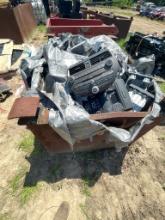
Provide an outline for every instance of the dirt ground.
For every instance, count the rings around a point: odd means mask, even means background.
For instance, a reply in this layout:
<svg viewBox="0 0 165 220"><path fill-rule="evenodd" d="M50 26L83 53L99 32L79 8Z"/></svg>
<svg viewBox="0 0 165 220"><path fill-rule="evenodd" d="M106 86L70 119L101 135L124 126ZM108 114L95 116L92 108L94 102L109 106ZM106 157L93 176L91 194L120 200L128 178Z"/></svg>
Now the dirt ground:
<svg viewBox="0 0 165 220"><path fill-rule="evenodd" d="M124 149L119 154L113 150L104 150L95 152L87 153L66 154L51 156L45 151L23 126L17 126L17 120L7 120L8 113L16 96L16 91L23 83L18 75L7 81L12 88L13 94L4 102L0 104L0 189L0 220L66 220L68 215L68 220L165 220L165 132L163 127L157 127L140 139L128 149ZM152 32L157 31L161 32L165 28L163 23L158 26L156 22L135 17L131 30ZM68 213L65 206L62 209L61 217L54 216L63 201L66 201L69 207ZM37 34L35 41L39 38Z"/></svg>
<svg viewBox="0 0 165 220"><path fill-rule="evenodd" d="M107 13L113 12L114 14L123 16L134 17L133 22L130 29L130 32L134 32L136 31L141 32L147 34L151 34L155 32L159 33L157 34L162 34L163 31L165 31L165 22L152 20L144 17L140 17L137 12L130 10L124 10L116 8L110 9L112 8L100 8L92 7L92 9L100 11Z"/></svg>

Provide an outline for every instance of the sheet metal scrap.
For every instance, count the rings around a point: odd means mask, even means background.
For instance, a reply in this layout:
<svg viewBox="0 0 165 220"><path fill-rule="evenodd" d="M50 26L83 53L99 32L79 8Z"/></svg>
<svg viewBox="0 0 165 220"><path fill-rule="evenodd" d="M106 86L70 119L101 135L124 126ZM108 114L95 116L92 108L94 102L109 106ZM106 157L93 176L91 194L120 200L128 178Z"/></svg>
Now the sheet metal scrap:
<svg viewBox="0 0 165 220"><path fill-rule="evenodd" d="M117 36L119 39L126 38L128 33L133 20L133 17L127 17L114 15L113 13L105 13L92 10L84 9L83 12L85 15L86 17L87 15L87 14L91 17L102 20L103 23L107 25L111 25L113 24L117 27L119 31L117 35Z"/></svg>
<svg viewBox="0 0 165 220"><path fill-rule="evenodd" d="M18 118L27 117L35 117L37 113L37 110L39 106L39 97L20 97L22 98L17 98L14 103L12 107L8 116L8 119Z"/></svg>
<svg viewBox="0 0 165 220"><path fill-rule="evenodd" d="M73 19L53 17L54 18L49 18L47 22L47 30L48 36L54 36L64 32L68 33L77 34L81 34L85 36L98 36L99 34L103 34L107 35L116 36L118 33L119 32L117 27L113 24L109 25L104 24L101 20L97 19Z"/></svg>

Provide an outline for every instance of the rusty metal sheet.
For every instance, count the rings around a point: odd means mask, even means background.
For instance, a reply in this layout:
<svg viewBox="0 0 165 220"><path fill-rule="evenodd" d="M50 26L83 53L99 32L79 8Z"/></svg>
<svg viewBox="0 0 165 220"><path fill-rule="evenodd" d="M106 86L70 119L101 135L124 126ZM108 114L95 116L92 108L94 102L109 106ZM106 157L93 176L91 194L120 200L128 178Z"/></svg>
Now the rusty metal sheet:
<svg viewBox="0 0 165 220"><path fill-rule="evenodd" d="M20 97L22 98L17 98L14 103L12 107L8 116L8 119L18 118L27 117L32 117L36 116L37 110L39 106L39 97Z"/></svg>
<svg viewBox="0 0 165 220"><path fill-rule="evenodd" d="M51 152L60 153L67 152L71 152L71 148L69 144L56 133L48 124L40 125L32 124L28 124L27 127L30 131L31 130L37 139L38 140L40 141L47 150L47 151Z"/></svg>
<svg viewBox="0 0 165 220"><path fill-rule="evenodd" d="M108 122L114 125L114 124L118 125L118 126L123 128L127 128L134 124L138 121L146 116L147 112L108 112L110 113L106 113L92 114L90 115L90 119L102 122ZM41 108L39 112L37 122L37 124L48 124L49 110L44 108Z"/></svg>
<svg viewBox="0 0 165 220"><path fill-rule="evenodd" d="M140 119L146 116L147 112L133 112L129 111L127 112L115 112L103 113L95 114L91 114L90 119L99 121L102 120L108 120L117 119L121 120L122 118L127 119L132 118L136 118Z"/></svg>
<svg viewBox="0 0 165 220"><path fill-rule="evenodd" d="M0 11L0 38L8 38L13 40L15 44L16 43L22 43L26 41L31 35L32 31L36 28L36 24L35 19L33 13L32 7L30 3L24 3L26 4L21 4L13 8L6 7L2 8L1 6Z"/></svg>
<svg viewBox="0 0 165 220"><path fill-rule="evenodd" d="M35 136L46 149L48 152L55 153L60 153L76 151L78 152L85 151L89 151L98 149L102 149L110 147L113 147L111 146L106 144L105 139L105 134L102 134L94 136L92 139L88 139L77 142L75 144L72 150L72 147L54 131L48 124L40 125L33 124L29 124L28 123L27 128L32 131Z"/></svg>
<svg viewBox="0 0 165 220"><path fill-rule="evenodd" d="M107 25L111 25L113 24L118 28L119 32L117 35L117 36L119 39L126 38L128 33L133 20L133 17L129 17L117 16L112 13L107 14L105 13L100 12L91 10L83 10L84 16L87 16L87 14L94 16L95 19L99 19L103 21L103 23Z"/></svg>
<svg viewBox="0 0 165 220"><path fill-rule="evenodd" d="M48 151L52 153L58 153L71 152L72 150L69 144L63 139L47 124L42 125L28 124L27 127L30 131L31 130L36 137L43 145L47 150ZM88 151L101 149L105 149L109 148L114 147L113 142L109 145L106 141L106 132L102 134L94 136L92 139L87 139L82 141L76 142L74 146L73 145L73 150L79 152L84 151ZM159 117L155 119L153 123L146 125L145 126L141 131L136 139L136 140L142 136L157 125L159 125L162 119L163 118ZM131 142L130 145L132 144Z"/></svg>
<svg viewBox="0 0 165 220"><path fill-rule="evenodd" d="M44 124L48 124L49 112L49 110L45 108L40 108L37 120L37 124L41 124L39 125Z"/></svg>
<svg viewBox="0 0 165 220"><path fill-rule="evenodd" d="M114 25L109 25L103 24L103 22L101 20L97 19L69 19L57 18L56 17L48 19L47 24L47 31L48 35L53 35L51 34L57 35L60 33L65 32L69 32L73 34L82 34L86 36L96 36L102 34L110 35L115 36L118 34L118 28Z"/></svg>
<svg viewBox="0 0 165 220"><path fill-rule="evenodd" d="M129 112L113 112L109 113L93 114L90 117L90 119L102 122L105 122L111 125L112 126L116 126L121 128L125 128L125 129L130 127L136 123L136 122L140 120L146 116L147 112L133 112L127 111Z"/></svg>

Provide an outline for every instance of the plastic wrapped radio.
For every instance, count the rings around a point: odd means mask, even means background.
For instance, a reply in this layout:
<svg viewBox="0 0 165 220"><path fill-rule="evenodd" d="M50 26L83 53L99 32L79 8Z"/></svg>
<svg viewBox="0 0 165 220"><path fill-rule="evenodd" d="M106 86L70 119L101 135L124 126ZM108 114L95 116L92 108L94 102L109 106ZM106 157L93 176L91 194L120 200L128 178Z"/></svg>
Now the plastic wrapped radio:
<svg viewBox="0 0 165 220"><path fill-rule="evenodd" d="M116 58L111 54L109 50L105 49L102 49L102 50L95 54L74 65L69 68L69 85L71 94L75 96L92 96L103 92L111 86L114 82L117 75L121 70L121 68Z"/></svg>
<svg viewBox="0 0 165 220"><path fill-rule="evenodd" d="M85 108L88 113L92 114L102 112L117 112L124 111L132 109L132 103L127 89L125 83L123 79L116 79L111 89L109 89L105 92L104 93L100 93L94 96L84 97L83 97L78 100L81 105Z"/></svg>

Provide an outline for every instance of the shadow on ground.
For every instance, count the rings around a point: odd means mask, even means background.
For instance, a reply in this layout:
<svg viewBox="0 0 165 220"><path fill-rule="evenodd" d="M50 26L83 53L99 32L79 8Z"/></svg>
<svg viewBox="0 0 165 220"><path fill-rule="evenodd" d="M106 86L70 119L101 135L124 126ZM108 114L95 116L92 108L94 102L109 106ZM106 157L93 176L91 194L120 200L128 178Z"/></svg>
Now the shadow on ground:
<svg viewBox="0 0 165 220"><path fill-rule="evenodd" d="M115 149L101 150L90 152L73 153L57 154L53 156L46 152L46 150L35 140L35 147L33 151L30 156L26 158L30 164L30 169L25 178L24 186L33 186L37 184L37 182L42 180L51 183L57 182L65 178L70 179L83 179L87 181L90 186L94 185L103 172L109 173L111 175L117 175L121 174L121 170L124 159L128 149L126 148L120 152L116 152Z"/></svg>

